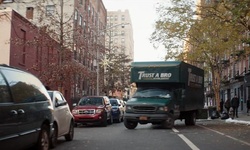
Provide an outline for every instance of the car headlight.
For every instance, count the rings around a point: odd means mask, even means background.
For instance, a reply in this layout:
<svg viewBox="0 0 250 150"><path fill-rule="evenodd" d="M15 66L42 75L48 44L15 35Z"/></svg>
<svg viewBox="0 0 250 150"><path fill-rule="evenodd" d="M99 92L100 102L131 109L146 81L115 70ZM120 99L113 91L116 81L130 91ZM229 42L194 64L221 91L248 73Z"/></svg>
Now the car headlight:
<svg viewBox="0 0 250 150"><path fill-rule="evenodd" d="M96 114L98 114L102 113L103 109L96 109L95 113L96 111Z"/></svg>
<svg viewBox="0 0 250 150"><path fill-rule="evenodd" d="M119 109L117 108L112 108L112 111L119 111Z"/></svg>
<svg viewBox="0 0 250 150"><path fill-rule="evenodd" d="M132 107L130 106L125 106L125 110L132 110Z"/></svg>
<svg viewBox="0 0 250 150"><path fill-rule="evenodd" d="M160 111L168 111L168 107L166 106L162 106L158 108Z"/></svg>
<svg viewBox="0 0 250 150"><path fill-rule="evenodd" d="M72 113L73 115L76 114L74 115L78 114L79 111L77 110L72 110Z"/></svg>

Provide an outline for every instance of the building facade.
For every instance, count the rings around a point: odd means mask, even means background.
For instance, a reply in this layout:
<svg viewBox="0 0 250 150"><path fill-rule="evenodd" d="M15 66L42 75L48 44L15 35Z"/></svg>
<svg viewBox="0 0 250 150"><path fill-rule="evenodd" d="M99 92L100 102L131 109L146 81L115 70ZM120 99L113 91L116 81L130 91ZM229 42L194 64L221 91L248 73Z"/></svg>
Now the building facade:
<svg viewBox="0 0 250 150"><path fill-rule="evenodd" d="M93 95L97 94L97 87L102 89L104 78L101 71L97 71L97 61L101 55L105 53L105 36L101 34L106 27L107 12L102 0L72 0L68 1L64 0L46 0L42 1L24 0L17 1L9 0L3 0L0 4L0 9L4 11L8 8L12 8L18 13L32 23L45 32L54 40L59 43L58 52L59 57L57 62L59 66L63 64L63 67L68 69L68 73L76 71L71 69L68 64L73 64L82 70L79 69L70 79L68 84L63 87L60 86L54 89L59 89L63 94L68 93L66 98L74 102L84 95ZM12 45L5 45L7 48L4 55L15 55L11 53ZM1 53L1 57L5 58ZM21 55L19 52L16 55ZM51 62L51 59L47 60ZM0 40L3 42L1 37Z"/></svg>
<svg viewBox="0 0 250 150"><path fill-rule="evenodd" d="M110 27L121 24L121 26L116 26L115 28L108 31L106 32L108 33L106 36L106 48L109 49L110 49L115 46L118 47L117 52L118 53L123 53L128 56L129 56L130 59L134 60L134 45L133 34L132 23L129 12L128 10L123 11L119 10L117 11L108 11L107 16L107 26Z"/></svg>
<svg viewBox="0 0 250 150"><path fill-rule="evenodd" d="M240 105L239 110L244 112L246 109L246 101L250 96L250 57L248 52L249 50L250 43L244 41L238 45L235 45L230 53L224 55L218 63L222 66L221 82L220 93L220 98L225 102L226 100L230 100L236 95L239 97L240 101ZM214 96L214 92L211 87L212 85L212 80L214 80L211 75L211 71L209 74L209 71L207 75L206 92L205 90L208 105L215 105ZM212 5L218 1L212 0L198 0L197 3L199 7L197 7L197 11L200 13L204 13L202 11L203 7L201 6ZM249 39L249 31L246 31L243 36L247 39ZM243 33L238 33L241 34Z"/></svg>

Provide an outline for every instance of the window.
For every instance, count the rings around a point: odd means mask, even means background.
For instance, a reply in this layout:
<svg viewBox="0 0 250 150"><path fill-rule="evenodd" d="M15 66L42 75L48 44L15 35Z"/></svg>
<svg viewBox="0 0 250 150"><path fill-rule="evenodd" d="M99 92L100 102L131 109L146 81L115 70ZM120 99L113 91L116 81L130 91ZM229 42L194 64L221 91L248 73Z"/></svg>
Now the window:
<svg viewBox="0 0 250 150"><path fill-rule="evenodd" d="M26 10L26 18L31 19L33 19L33 15L34 9L33 7L27 7Z"/></svg>
<svg viewBox="0 0 250 150"><path fill-rule="evenodd" d="M124 36L125 34L125 32L123 31L121 31L121 35Z"/></svg>
<svg viewBox="0 0 250 150"><path fill-rule="evenodd" d="M125 17L126 16L122 15L121 20L124 21L125 21Z"/></svg>
<svg viewBox="0 0 250 150"><path fill-rule="evenodd" d="M13 3L15 1L13 0L3 0L3 2L2 0L3 4L9 3Z"/></svg>
<svg viewBox="0 0 250 150"><path fill-rule="evenodd" d="M15 102L18 103L34 102L39 101L45 101L48 99L48 95L47 91L40 81L35 77L32 75L31 74L18 71L6 70L2 70L10 86L10 89L11 91Z"/></svg>
<svg viewBox="0 0 250 150"><path fill-rule="evenodd" d="M79 19L78 18L78 12L79 11L75 10L74 17L75 20Z"/></svg>
<svg viewBox="0 0 250 150"><path fill-rule="evenodd" d="M53 5L47 5L46 8L46 16L49 16L54 15L55 11L55 6Z"/></svg>
<svg viewBox="0 0 250 150"><path fill-rule="evenodd" d="M66 104L64 99L62 98L61 94L57 93L55 94L56 106L64 104Z"/></svg>
<svg viewBox="0 0 250 150"><path fill-rule="evenodd" d="M211 4L211 0L205 0L205 4Z"/></svg>
<svg viewBox="0 0 250 150"><path fill-rule="evenodd" d="M12 102L11 101L11 99L7 84L6 83L6 82L3 77L1 73L0 75L0 103Z"/></svg>
<svg viewBox="0 0 250 150"><path fill-rule="evenodd" d="M82 16L80 15L79 21L79 25L82 26Z"/></svg>

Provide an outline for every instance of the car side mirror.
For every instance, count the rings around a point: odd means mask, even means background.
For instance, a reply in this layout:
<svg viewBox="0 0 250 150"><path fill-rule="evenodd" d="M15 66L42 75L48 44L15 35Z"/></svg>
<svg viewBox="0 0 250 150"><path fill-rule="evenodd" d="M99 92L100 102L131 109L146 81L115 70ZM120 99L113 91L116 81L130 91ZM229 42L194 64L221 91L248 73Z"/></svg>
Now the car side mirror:
<svg viewBox="0 0 250 150"><path fill-rule="evenodd" d="M78 105L75 103L73 103L73 107L76 107Z"/></svg>

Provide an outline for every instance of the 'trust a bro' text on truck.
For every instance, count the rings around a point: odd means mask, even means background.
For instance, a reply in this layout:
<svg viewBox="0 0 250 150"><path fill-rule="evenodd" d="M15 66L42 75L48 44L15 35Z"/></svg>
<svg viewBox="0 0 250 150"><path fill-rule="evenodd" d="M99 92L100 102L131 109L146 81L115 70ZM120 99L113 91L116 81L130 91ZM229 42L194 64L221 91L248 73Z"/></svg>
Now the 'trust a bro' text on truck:
<svg viewBox="0 0 250 150"><path fill-rule="evenodd" d="M126 128L130 129L134 129L139 124L145 124L149 123L162 125L165 128L173 128L175 120L180 119L180 120L185 119L185 124L189 126L191 125L195 125L197 115L200 109L203 109L204 105L204 71L199 68L181 61L160 61L158 62L132 62L131 75L131 83L136 83L137 89L133 96L127 101L125 113L124 118L124 124Z"/></svg>

